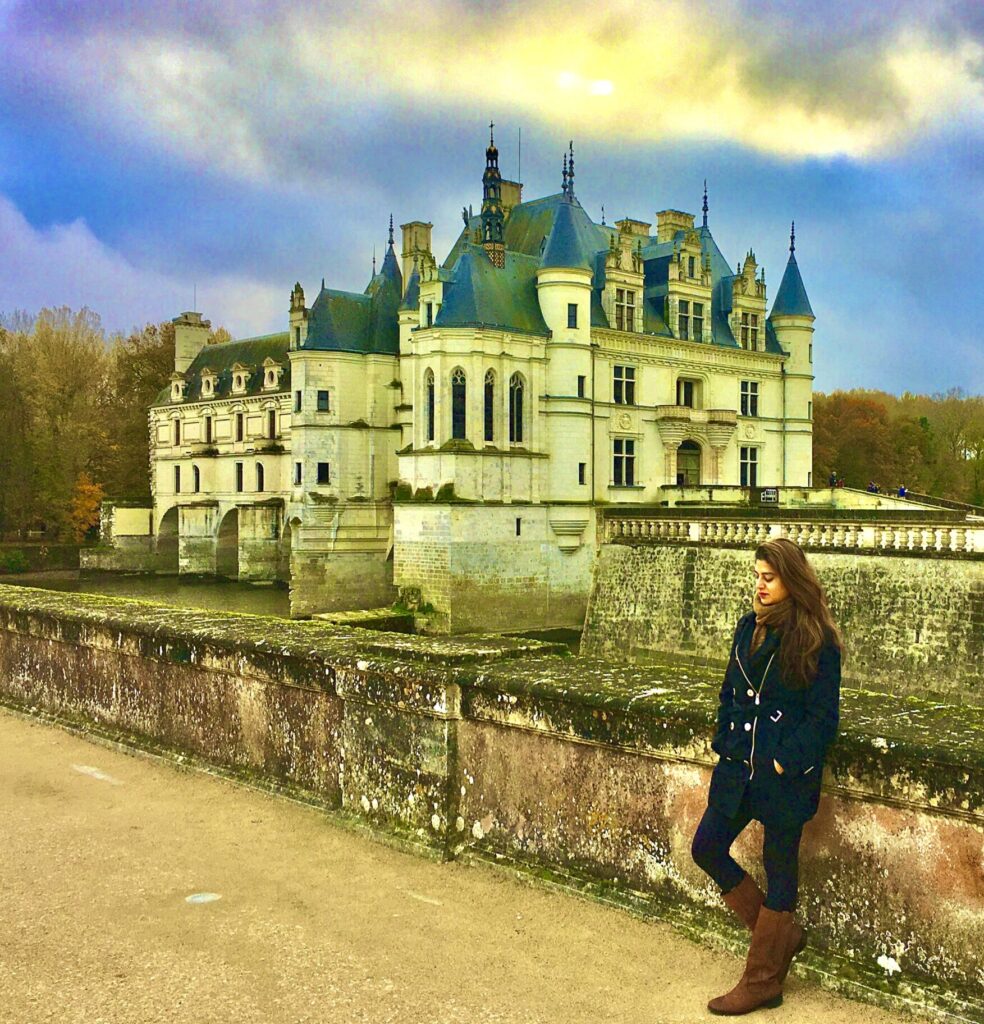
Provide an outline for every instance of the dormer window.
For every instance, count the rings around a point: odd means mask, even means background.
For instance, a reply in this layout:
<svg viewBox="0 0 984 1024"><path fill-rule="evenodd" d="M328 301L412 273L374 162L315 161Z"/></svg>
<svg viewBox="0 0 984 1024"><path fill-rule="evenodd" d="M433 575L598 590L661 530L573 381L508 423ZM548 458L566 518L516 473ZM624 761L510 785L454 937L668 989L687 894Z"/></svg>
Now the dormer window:
<svg viewBox="0 0 984 1024"><path fill-rule="evenodd" d="M754 351L758 351L759 319L759 314L744 312L741 315L741 347L748 350Z"/></svg>
<svg viewBox="0 0 984 1024"><path fill-rule="evenodd" d="M211 398L215 396L217 389L217 376L210 368L206 367L201 370L200 376L201 380L201 393L204 398Z"/></svg>
<svg viewBox="0 0 984 1024"><path fill-rule="evenodd" d="M236 362L232 368L232 392L241 394L246 391L250 375L250 368Z"/></svg>
<svg viewBox="0 0 984 1024"><path fill-rule="evenodd" d="M263 369L263 390L274 390L279 388L283 367L269 356L268 358L264 360Z"/></svg>
<svg viewBox="0 0 984 1024"><path fill-rule="evenodd" d="M171 377L171 402L178 402L184 401L186 396L187 381L182 374L174 373Z"/></svg>

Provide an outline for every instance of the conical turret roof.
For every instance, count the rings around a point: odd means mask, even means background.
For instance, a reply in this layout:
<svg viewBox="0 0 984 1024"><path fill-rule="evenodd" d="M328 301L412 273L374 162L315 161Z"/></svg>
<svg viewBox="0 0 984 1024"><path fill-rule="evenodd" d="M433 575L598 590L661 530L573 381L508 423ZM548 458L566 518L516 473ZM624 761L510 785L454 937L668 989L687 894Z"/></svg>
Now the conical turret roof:
<svg viewBox="0 0 984 1024"><path fill-rule="evenodd" d="M580 204L575 201L567 201L558 204L553 225L540 261L541 268L571 268L593 270L592 260L596 247L596 242L590 221Z"/></svg>

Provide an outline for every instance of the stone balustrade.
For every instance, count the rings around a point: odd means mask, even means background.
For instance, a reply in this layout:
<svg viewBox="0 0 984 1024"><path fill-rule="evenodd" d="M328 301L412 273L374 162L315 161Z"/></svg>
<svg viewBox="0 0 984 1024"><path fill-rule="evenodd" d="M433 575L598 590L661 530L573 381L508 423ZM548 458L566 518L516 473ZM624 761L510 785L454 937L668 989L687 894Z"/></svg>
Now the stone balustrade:
<svg viewBox="0 0 984 1024"><path fill-rule="evenodd" d="M785 537L808 549L850 550L854 551L924 553L945 557L957 555L984 555L984 523L970 521L964 524L930 522L898 523L876 523L861 521L785 520L735 518L693 519L608 514L605 518L604 539L609 542L693 543L710 545L751 547L773 538Z"/></svg>

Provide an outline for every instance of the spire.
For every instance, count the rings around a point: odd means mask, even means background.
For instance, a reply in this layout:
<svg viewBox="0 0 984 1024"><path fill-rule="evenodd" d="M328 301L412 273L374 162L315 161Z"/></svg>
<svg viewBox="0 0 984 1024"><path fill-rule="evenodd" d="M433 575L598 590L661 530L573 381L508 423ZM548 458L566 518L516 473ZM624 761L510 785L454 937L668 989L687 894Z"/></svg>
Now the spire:
<svg viewBox="0 0 984 1024"><path fill-rule="evenodd" d="M563 177L562 192L566 197L568 190L568 181L567 158L566 151L563 160Z"/></svg>
<svg viewBox="0 0 984 1024"><path fill-rule="evenodd" d="M501 176L498 165L498 151L494 143L494 122L490 122L490 143L486 152L486 166L483 176L483 200L481 214L481 242L493 263L500 268L504 265L503 232L504 226L504 215L501 202Z"/></svg>
<svg viewBox="0 0 984 1024"><path fill-rule="evenodd" d="M606 225L605 214L605 208L602 204L601 209L601 210L602 217L601 222L604 227Z"/></svg>
<svg viewBox="0 0 984 1024"><path fill-rule="evenodd" d="M574 192L574 175L575 177L574 163L573 142L569 141L569 148L568 173L568 182L567 195L568 201L573 201L575 197Z"/></svg>
<svg viewBox="0 0 984 1024"><path fill-rule="evenodd" d="M372 252L372 276L375 277L376 273L376 256L375 245L373 245Z"/></svg>
<svg viewBox="0 0 984 1024"><path fill-rule="evenodd" d="M388 243L391 248L394 244L394 235L393 216L391 212L389 220L389 232Z"/></svg>
<svg viewBox="0 0 984 1024"><path fill-rule="evenodd" d="M708 203L707 180L704 178L704 183L703 204L702 208L703 212L703 227L708 228Z"/></svg>
<svg viewBox="0 0 984 1024"><path fill-rule="evenodd" d="M790 235L790 255L769 318L777 316L814 316L800 273L795 255L795 226L793 222Z"/></svg>

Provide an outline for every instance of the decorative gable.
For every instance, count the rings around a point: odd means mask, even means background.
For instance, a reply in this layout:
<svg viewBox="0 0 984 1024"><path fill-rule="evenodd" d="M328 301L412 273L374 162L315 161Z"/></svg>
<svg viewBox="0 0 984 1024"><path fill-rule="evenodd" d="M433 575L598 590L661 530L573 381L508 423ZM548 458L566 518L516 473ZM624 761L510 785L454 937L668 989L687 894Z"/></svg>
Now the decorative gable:
<svg viewBox="0 0 984 1024"><path fill-rule="evenodd" d="M271 391L279 389L281 377L284 369L283 365L278 362L271 357L267 357L263 363L263 382L262 386L264 391Z"/></svg>
<svg viewBox="0 0 984 1024"><path fill-rule="evenodd" d="M203 398L211 398L216 395L218 387L218 375L209 367L203 367L200 372L201 390L201 394Z"/></svg>
<svg viewBox="0 0 984 1024"><path fill-rule="evenodd" d="M187 380L184 374L176 372L171 374L170 379L170 389L171 387L170 397L172 402L182 402L186 399L187 384Z"/></svg>
<svg viewBox="0 0 984 1024"><path fill-rule="evenodd" d="M231 390L233 394L245 394L248 388L251 372L251 368L237 361L231 368L231 373L232 381Z"/></svg>

